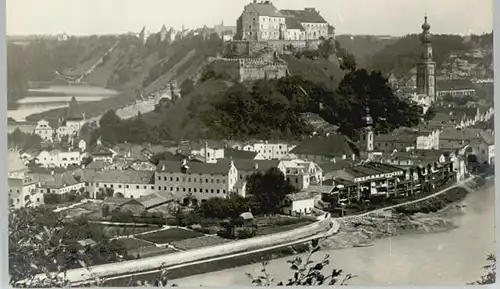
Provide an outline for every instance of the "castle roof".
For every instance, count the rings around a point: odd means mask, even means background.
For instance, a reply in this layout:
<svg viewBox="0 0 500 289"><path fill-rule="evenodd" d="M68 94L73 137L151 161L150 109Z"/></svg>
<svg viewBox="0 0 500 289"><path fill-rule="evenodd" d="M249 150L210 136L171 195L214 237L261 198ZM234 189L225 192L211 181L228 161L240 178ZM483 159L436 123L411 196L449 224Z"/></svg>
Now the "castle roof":
<svg viewBox="0 0 500 289"><path fill-rule="evenodd" d="M80 111L77 100L76 100L75 96L73 96L69 104L69 106L67 110L66 111L65 118L66 120L71 119L83 119L83 116L81 112Z"/></svg>
<svg viewBox="0 0 500 289"><path fill-rule="evenodd" d="M313 8L306 8L303 10L281 10L280 12L285 15L297 17L295 18L302 23L327 23L327 21L320 15L318 11Z"/></svg>
<svg viewBox="0 0 500 289"><path fill-rule="evenodd" d="M293 17L294 16L290 16L285 18L285 22L287 29L294 29L302 31L305 31L304 27L302 25L297 18Z"/></svg>
<svg viewBox="0 0 500 289"><path fill-rule="evenodd" d="M270 2L268 0L267 2L259 3L251 3L247 5L247 8L250 8L254 10L259 16L276 17L283 17L282 13Z"/></svg>

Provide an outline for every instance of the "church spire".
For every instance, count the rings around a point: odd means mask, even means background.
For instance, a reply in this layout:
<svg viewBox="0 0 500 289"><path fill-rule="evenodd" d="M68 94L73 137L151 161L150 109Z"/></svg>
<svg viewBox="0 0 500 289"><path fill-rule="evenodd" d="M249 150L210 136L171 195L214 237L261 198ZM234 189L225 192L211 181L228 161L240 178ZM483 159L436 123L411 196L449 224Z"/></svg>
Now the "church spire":
<svg viewBox="0 0 500 289"><path fill-rule="evenodd" d="M369 107L367 105L366 107L366 114L364 118L366 125L365 130L366 134L365 138L366 144L367 157L367 161L372 161L373 159L374 144L373 131L373 120L371 116Z"/></svg>
<svg viewBox="0 0 500 289"><path fill-rule="evenodd" d="M424 22L421 26L422 30L421 34L419 36L420 39L422 52L421 53L421 61L417 65L417 94L430 100L431 103L436 101L436 80L435 76L436 64L433 60L433 50L430 29L431 27L428 21L427 13L424 17Z"/></svg>

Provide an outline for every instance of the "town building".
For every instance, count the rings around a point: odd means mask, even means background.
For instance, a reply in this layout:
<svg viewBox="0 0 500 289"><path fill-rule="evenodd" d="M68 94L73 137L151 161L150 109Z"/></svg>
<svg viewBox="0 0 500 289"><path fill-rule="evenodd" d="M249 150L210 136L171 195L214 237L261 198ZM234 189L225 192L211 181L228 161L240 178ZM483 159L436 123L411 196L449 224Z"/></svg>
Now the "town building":
<svg viewBox="0 0 500 289"><path fill-rule="evenodd" d="M210 146L208 141L204 141L200 142L192 141L187 144L179 146L178 153L188 158L190 157L199 159L201 161L208 163L216 163L220 159L224 159L224 144L219 143L214 141L210 142Z"/></svg>
<svg viewBox="0 0 500 289"><path fill-rule="evenodd" d="M82 159L82 152L78 149L74 149L70 148L67 150L60 149L46 150L42 150L35 159L35 163L40 165L41 167L48 168L53 168L57 167L62 168L66 168L70 166L80 166Z"/></svg>
<svg viewBox="0 0 500 289"><path fill-rule="evenodd" d="M51 174L46 174L34 173L29 175L37 182L36 190L41 194L55 194L59 195L66 194L72 192L81 194L85 189L85 183L77 176L75 176L73 172L56 173L52 170Z"/></svg>
<svg viewBox="0 0 500 289"><path fill-rule="evenodd" d="M288 181L301 192L308 189L310 185L321 185L323 178L323 172L320 166L319 166L313 162L309 162L298 159L291 160L282 160L281 163L285 170L285 176Z"/></svg>
<svg viewBox="0 0 500 289"><path fill-rule="evenodd" d="M444 149L452 147L462 147L466 145L468 146L467 150L468 155L475 155L478 163L483 163L494 164L494 139L493 135L480 129L467 128L461 129L447 128L442 131L440 138L441 149Z"/></svg>
<svg viewBox="0 0 500 289"><path fill-rule="evenodd" d="M9 205L15 208L21 208L29 205L34 206L41 204L43 204L43 195L36 191L36 181L27 175L29 169L24 164L15 151L7 151L7 167L8 173L7 177Z"/></svg>
<svg viewBox="0 0 500 289"><path fill-rule="evenodd" d="M318 164L325 162L332 162L336 160L342 160L349 159L356 160L359 156L359 151L355 144L349 139L346 136L338 134L332 134L326 137L312 137L303 141L290 151L292 153L301 159L312 161Z"/></svg>
<svg viewBox="0 0 500 289"><path fill-rule="evenodd" d="M238 180L238 171L233 161L223 159L215 163L191 162L160 161L158 165L154 180L154 183L158 191L162 191L171 192L177 200L182 200L190 195L199 200L205 200L215 197L225 197L234 192L245 197L245 180Z"/></svg>
<svg viewBox="0 0 500 289"><path fill-rule="evenodd" d="M252 160L234 159L233 161L235 166L238 171L238 180L242 181L246 181L248 177L254 174L259 173L263 174L273 168L277 168L282 172L285 177L286 175L286 170L284 166L282 161L274 159L275 160Z"/></svg>
<svg viewBox="0 0 500 289"><path fill-rule="evenodd" d="M168 31L165 25L162 25L161 29L159 33L160 38L160 42L165 42L167 39Z"/></svg>
<svg viewBox="0 0 500 289"><path fill-rule="evenodd" d="M476 90L473 82L467 79L455 79L451 80L442 80L437 82L437 96L442 100L447 97L457 98L470 97L475 97Z"/></svg>
<svg viewBox="0 0 500 289"><path fill-rule="evenodd" d="M398 150L409 150L413 149L422 150L426 150L439 149L439 141L440 129L434 129L424 130L422 129L402 128L386 134L377 134L374 138L374 147L376 151L383 152Z"/></svg>
<svg viewBox="0 0 500 289"><path fill-rule="evenodd" d="M53 129L48 121L44 119L42 119L38 121L33 133L41 137L42 140L48 142L53 142L54 140L54 136L55 130Z"/></svg>
<svg viewBox="0 0 500 289"><path fill-rule="evenodd" d="M234 159L253 160L261 160L265 159L260 152L250 151L241 150L230 148L225 148L224 150L224 154L225 158L231 159L236 160Z"/></svg>
<svg viewBox="0 0 500 289"><path fill-rule="evenodd" d="M294 215L299 216L304 215L308 215L312 213L315 206L315 199L314 195L309 192L300 192L288 195L287 195L284 201L283 208L283 212L288 215Z"/></svg>
<svg viewBox="0 0 500 289"><path fill-rule="evenodd" d="M74 95L71 100L68 108L64 116L61 120L61 124L56 130L57 136L59 140L62 136L67 136L73 138L77 137L81 129L86 122L85 119L85 115L80 111L78 103Z"/></svg>
<svg viewBox="0 0 500 289"><path fill-rule="evenodd" d="M421 60L417 65L417 76L416 80L417 94L419 97L428 98L432 104L436 101L436 64L433 60L433 51L430 30L430 26L427 21L427 16L425 16L425 20L421 27L422 27L422 33L419 35L422 46Z"/></svg>
<svg viewBox="0 0 500 289"><path fill-rule="evenodd" d="M117 170L103 171L93 171L85 169L80 172L85 183L86 189L89 193L91 198L96 198L100 194L107 194L112 191L112 197L127 198L138 198L158 191L155 186L154 177L155 172L151 171Z"/></svg>
<svg viewBox="0 0 500 289"><path fill-rule="evenodd" d="M240 150L258 153L258 158L269 159L280 159L286 156L295 146L290 144L286 142L260 141L252 141L245 143L232 143L228 145L237 150Z"/></svg>
<svg viewBox="0 0 500 289"><path fill-rule="evenodd" d="M114 152L110 149L106 147L102 144L101 138L100 138L96 141L96 145L89 150L89 153L94 161L102 161L111 163L113 160L116 153Z"/></svg>

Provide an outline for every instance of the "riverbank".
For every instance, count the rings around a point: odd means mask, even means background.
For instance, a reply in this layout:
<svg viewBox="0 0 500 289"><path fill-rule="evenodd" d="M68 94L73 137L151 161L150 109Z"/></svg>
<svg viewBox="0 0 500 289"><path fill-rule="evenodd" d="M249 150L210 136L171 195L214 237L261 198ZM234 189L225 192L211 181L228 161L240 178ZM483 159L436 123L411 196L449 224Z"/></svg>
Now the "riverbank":
<svg viewBox="0 0 500 289"><path fill-rule="evenodd" d="M349 282L349 285L424 285L429 284L458 285L473 281L483 273L481 266L486 264L486 255L494 251L494 189L492 180L473 190L461 201L456 202L437 212L423 213L403 216L393 212L380 212L375 215L364 216L359 219L344 219L339 232L323 243L323 250L317 253L316 259L321 259L326 254L330 255L331 264L325 270L340 269L359 276ZM176 279L171 282L181 286L209 286L250 285L250 280L246 277L246 273L260 275L261 264L253 264L206 274L191 272L194 276ZM287 280L291 273L286 264L291 256L270 261L267 270L277 281Z"/></svg>

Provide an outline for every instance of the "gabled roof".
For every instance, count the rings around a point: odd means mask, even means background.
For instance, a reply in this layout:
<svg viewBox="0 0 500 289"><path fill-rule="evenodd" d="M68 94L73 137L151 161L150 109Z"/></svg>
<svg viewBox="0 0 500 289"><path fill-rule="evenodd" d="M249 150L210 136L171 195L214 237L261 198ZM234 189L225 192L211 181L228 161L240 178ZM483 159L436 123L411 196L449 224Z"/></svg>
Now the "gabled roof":
<svg viewBox="0 0 500 289"><path fill-rule="evenodd" d="M153 184L154 171L145 171L123 170L114 170L104 171L88 172L91 170L84 170L85 180L91 182L107 182L111 183L134 184L145 184L143 185Z"/></svg>
<svg viewBox="0 0 500 289"><path fill-rule="evenodd" d="M220 160L216 163L191 162L187 163L188 169L188 173L193 174L206 174L223 175L227 175L229 172L231 162L227 160ZM157 167L157 172L180 173L182 172L182 163L175 161L160 161Z"/></svg>
<svg viewBox="0 0 500 289"><path fill-rule="evenodd" d="M300 192L298 193L290 194L286 196L286 198L292 201L298 201L302 200L313 199L314 197L314 195L312 193L308 192Z"/></svg>
<svg viewBox="0 0 500 289"><path fill-rule="evenodd" d="M353 154L358 154L358 151L355 145L348 138L343 135L337 134L333 134L325 138L315 137L307 139L302 142L293 149L292 148L291 153L296 154L320 155L332 157L336 157L344 155L349 156Z"/></svg>
<svg viewBox="0 0 500 289"><path fill-rule="evenodd" d="M280 160L249 160L237 159L233 161L236 168L239 171L252 172L263 172L267 171L272 168L276 168L280 165Z"/></svg>
<svg viewBox="0 0 500 289"><path fill-rule="evenodd" d="M327 21L320 15L318 11L313 8L306 8L303 10L281 10L280 12L284 15L293 16L297 18L301 23L327 23Z"/></svg>
<svg viewBox="0 0 500 289"><path fill-rule="evenodd" d="M67 110L66 111L65 118L66 120L79 119L83 119L83 115L80 110L78 104L77 100L76 100L75 96L73 96L69 104L69 106Z"/></svg>
<svg viewBox="0 0 500 289"><path fill-rule="evenodd" d="M68 171L69 172L64 172L60 174L53 174L55 175L48 174L38 174L40 173L32 174L28 175L33 178L37 182L39 182L41 187L44 188L59 189L71 186L82 183L84 181L79 181L74 177L72 172Z"/></svg>
<svg viewBox="0 0 500 289"><path fill-rule="evenodd" d="M105 147L102 145L96 145L90 150L89 150L91 155L103 156L112 155L113 155L113 152L109 149Z"/></svg>
<svg viewBox="0 0 500 289"><path fill-rule="evenodd" d="M253 160L258 154L257 152L247 151L234 149L232 148L226 148L224 151L224 157L227 158L238 159L242 159Z"/></svg>
<svg viewBox="0 0 500 289"><path fill-rule="evenodd" d="M159 192L147 195L146 195L136 199L139 203L140 203L147 209L156 207L172 201L174 200L174 197L172 193L166 192Z"/></svg>
<svg viewBox="0 0 500 289"><path fill-rule="evenodd" d="M283 17L283 16L277 8L270 2L266 2L262 3L251 3L244 7L247 9L251 9L255 12L260 16L275 17Z"/></svg>
<svg viewBox="0 0 500 289"><path fill-rule="evenodd" d="M304 27L302 25L296 17L292 16L289 16L285 18L286 29L294 29L302 31L305 31Z"/></svg>

